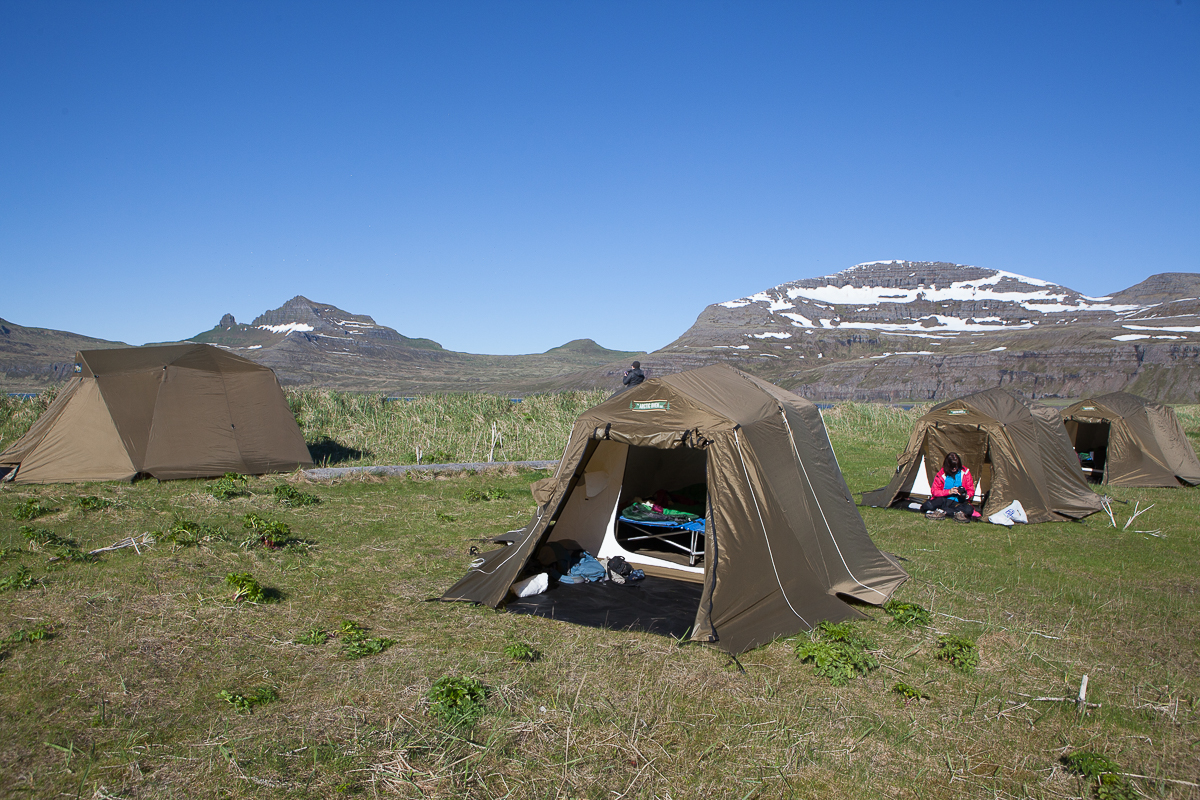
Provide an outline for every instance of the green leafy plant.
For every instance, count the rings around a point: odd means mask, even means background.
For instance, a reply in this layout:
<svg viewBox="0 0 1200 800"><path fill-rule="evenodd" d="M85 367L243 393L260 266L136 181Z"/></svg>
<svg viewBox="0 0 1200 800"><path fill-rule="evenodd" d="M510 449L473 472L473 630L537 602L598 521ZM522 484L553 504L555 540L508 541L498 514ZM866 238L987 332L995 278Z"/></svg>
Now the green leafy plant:
<svg viewBox="0 0 1200 800"><path fill-rule="evenodd" d="M370 637L367 630L351 620L345 620L339 628L339 637L343 643L339 654L350 661L381 653L394 644L395 640L383 637Z"/></svg>
<svg viewBox="0 0 1200 800"><path fill-rule="evenodd" d="M243 542L242 547L252 547L256 545L260 545L273 549L281 547L287 544L291 537L291 531L289 526L283 522L266 518L252 511L243 517L244 527L253 533Z"/></svg>
<svg viewBox="0 0 1200 800"><path fill-rule="evenodd" d="M456 517L444 512L438 511L435 512L435 516L438 521L448 523L456 521Z"/></svg>
<svg viewBox="0 0 1200 800"><path fill-rule="evenodd" d="M43 503L40 498L29 498L17 504L13 510L11 515L13 519L20 520L32 520L45 515L58 511L58 508Z"/></svg>
<svg viewBox="0 0 1200 800"><path fill-rule="evenodd" d="M329 633L323 629L318 627L313 627L293 640L295 644L314 645L321 645L326 643L330 637Z"/></svg>
<svg viewBox="0 0 1200 800"><path fill-rule="evenodd" d="M248 495L249 492L246 485L248 481L246 476L231 472L226 473L209 487L208 493L219 500L227 500L235 497Z"/></svg>
<svg viewBox="0 0 1200 800"><path fill-rule="evenodd" d="M1083 776L1093 787L1098 800L1135 800L1139 795L1126 777L1120 774L1120 769L1116 763L1102 754L1081 750L1062 757L1061 761L1069 772Z"/></svg>
<svg viewBox="0 0 1200 800"><path fill-rule="evenodd" d="M237 602L243 601L257 603L266 601L266 596L262 587L250 573L231 573L226 576L225 582L234 589L233 600Z"/></svg>
<svg viewBox="0 0 1200 800"><path fill-rule="evenodd" d="M41 623L30 629L19 629L4 639L0 640L0 644L13 644L25 642L30 642L41 641L52 638L55 630L53 624Z"/></svg>
<svg viewBox="0 0 1200 800"><path fill-rule="evenodd" d="M259 687L247 694L243 694L224 689L218 693L218 697L225 700L234 706L238 713L252 713L254 707L267 704L278 700L278 693L272 687Z"/></svg>
<svg viewBox="0 0 1200 800"><path fill-rule="evenodd" d="M823 622L818 625L816 630L820 639L831 642L843 642L856 648L865 650L876 649L876 644L862 632L861 627L852 622L833 623Z"/></svg>
<svg viewBox="0 0 1200 800"><path fill-rule="evenodd" d="M842 641L808 641L796 647L796 654L802 661L812 663L817 674L830 680L833 685L846 685L849 681L879 667L879 661L859 648Z"/></svg>
<svg viewBox="0 0 1200 800"><path fill-rule="evenodd" d="M96 496L85 496L77 498L77 502L82 511L89 511L100 510L116 506L114 501Z"/></svg>
<svg viewBox="0 0 1200 800"><path fill-rule="evenodd" d="M30 588L40 582L33 577L28 568L23 565L17 568L14 572L0 579L0 593L12 590L17 590Z"/></svg>
<svg viewBox="0 0 1200 800"><path fill-rule="evenodd" d="M287 484L277 485L273 490L273 495L280 504L291 507L297 507L317 505L321 503L321 499L317 496L313 494L302 492Z"/></svg>
<svg viewBox="0 0 1200 800"><path fill-rule="evenodd" d="M482 715L488 692L487 688L477 679L451 676L443 676L433 683L428 694L431 714L446 723L454 725L470 725Z"/></svg>
<svg viewBox="0 0 1200 800"><path fill-rule="evenodd" d="M978 665L980 660L976 641L951 634L939 636L938 643L938 651L936 655L938 659L948 661L956 669L965 673L972 673Z"/></svg>
<svg viewBox="0 0 1200 800"><path fill-rule="evenodd" d="M916 688L902 682L897 682L891 689L892 692L901 696L906 703L911 700L917 700L928 699L929 695Z"/></svg>
<svg viewBox="0 0 1200 800"><path fill-rule="evenodd" d="M892 624L904 627L927 626L931 624L931 616L930 611L917 604L892 600L884 604L883 608L892 618Z"/></svg>
<svg viewBox="0 0 1200 800"><path fill-rule="evenodd" d="M184 519L176 519L171 525L163 529L158 533L156 538L161 541L184 547L197 546L201 543L226 539L228 535L223 528Z"/></svg>
<svg viewBox="0 0 1200 800"><path fill-rule="evenodd" d="M496 488L482 490L476 489L470 489L464 493L464 499L470 502L483 502L502 499L506 499L509 496L505 490Z"/></svg>
<svg viewBox="0 0 1200 800"><path fill-rule="evenodd" d="M50 550L62 548L77 549L78 545L74 540L64 538L47 529L28 526L21 526L19 531L29 544L31 549L41 549Z"/></svg>
<svg viewBox="0 0 1200 800"><path fill-rule="evenodd" d="M540 652L536 650L528 644L521 642L512 642L504 647L504 655L515 661L528 662L530 663L539 660L541 656Z"/></svg>

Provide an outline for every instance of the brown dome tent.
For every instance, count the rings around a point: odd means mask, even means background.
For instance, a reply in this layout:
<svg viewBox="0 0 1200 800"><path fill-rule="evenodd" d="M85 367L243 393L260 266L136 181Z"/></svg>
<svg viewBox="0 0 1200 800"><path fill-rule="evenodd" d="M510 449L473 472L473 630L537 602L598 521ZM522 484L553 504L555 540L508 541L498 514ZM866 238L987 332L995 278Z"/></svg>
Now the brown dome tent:
<svg viewBox="0 0 1200 800"><path fill-rule="evenodd" d="M226 472L254 474L292 470L312 463L305 442L272 370L207 344L161 346L83 351L76 354L76 373L26 434L0 455L0 473L17 483L52 483L114 480L129 481L141 474L166 479L218 476Z"/></svg>
<svg viewBox="0 0 1200 800"><path fill-rule="evenodd" d="M1083 468L1093 479L1108 485L1134 487L1176 487L1181 484L1200 485L1200 462L1173 410L1169 407L1129 393L1115 392L1074 404L1061 412L1066 429L1076 451L1083 460Z"/></svg>
<svg viewBox="0 0 1200 800"><path fill-rule="evenodd" d="M587 605L609 602L594 624L637 627L623 611L640 596L648 613L684 615L681 631L734 654L821 623L863 617L838 595L882 605L908 575L873 544L841 474L818 409L808 401L727 366L712 366L649 380L584 412L576 422L555 475L531 486L538 509L525 528L495 539L508 546L484 554L442 598L500 606L519 577L542 570L536 559L545 544L578 547L602 558L620 555L649 576L640 584L622 587L605 584L555 585L543 596L555 618L584 622ZM695 541L668 547L653 535L636 535L622 512L634 499L699 486L703 531ZM695 591L670 612L664 603L672 588ZM573 595L576 612L566 604Z"/></svg>
<svg viewBox="0 0 1200 800"><path fill-rule="evenodd" d="M976 478L983 515L988 516L1019 500L1031 523L1082 518L1101 510L1101 498L1090 489L1057 410L1027 401L1003 389L994 388L937 405L918 420L905 451L899 456L897 471L888 487L863 494L863 505L886 507L928 497L928 487L948 452L959 452L963 463Z"/></svg>

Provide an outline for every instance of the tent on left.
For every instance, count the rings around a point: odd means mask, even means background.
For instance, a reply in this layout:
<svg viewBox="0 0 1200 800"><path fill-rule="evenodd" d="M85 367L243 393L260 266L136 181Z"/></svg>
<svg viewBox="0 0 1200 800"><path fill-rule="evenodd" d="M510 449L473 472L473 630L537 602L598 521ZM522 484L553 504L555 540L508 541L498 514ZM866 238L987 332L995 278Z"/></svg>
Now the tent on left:
<svg viewBox="0 0 1200 800"><path fill-rule="evenodd" d="M113 480L130 481L140 475L164 479L210 477L232 472L255 474L285 471L312 465L311 457L274 372L267 367L209 345L189 344L85 351L76 353L76 373L27 433L0 455L0 480L31 484Z"/></svg>

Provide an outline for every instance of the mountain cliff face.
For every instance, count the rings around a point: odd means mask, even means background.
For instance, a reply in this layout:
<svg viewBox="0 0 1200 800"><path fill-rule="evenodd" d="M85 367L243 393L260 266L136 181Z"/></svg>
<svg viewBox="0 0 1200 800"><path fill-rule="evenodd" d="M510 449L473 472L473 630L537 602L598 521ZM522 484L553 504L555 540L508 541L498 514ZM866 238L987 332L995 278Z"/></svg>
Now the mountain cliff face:
<svg viewBox="0 0 1200 800"><path fill-rule="evenodd" d="M511 356L474 355L446 350L432 340L404 336L391 328L377 324L370 316L351 313L298 295L278 308L264 312L248 325L238 323L227 313L216 327L190 340L216 345L271 367L284 384L400 394L458 391L490 391L520 394L553 388L564 376L635 354L604 349L590 340L577 340L542 354Z"/></svg>
<svg viewBox="0 0 1200 800"><path fill-rule="evenodd" d="M8 391L38 391L66 380L72 375L76 351L86 349L101 349L127 346L121 343L56 330L23 326L0 319L0 384Z"/></svg>
<svg viewBox="0 0 1200 800"><path fill-rule="evenodd" d="M691 328L670 345L642 359L653 371L675 371L727 360L811 399L942 400L992 386L1005 385L1034 398L1070 397L1125 388L1165 402L1198 402L1200 393L1200 274L1162 273L1111 297L1089 297L1067 287L1007 272L941 262L886 261L861 264L830 276L795 281L706 308Z"/></svg>
<svg viewBox="0 0 1200 800"><path fill-rule="evenodd" d="M725 361L814 400L939 401L993 386L1005 386L1033 398L1067 398L1125 389L1162 402L1200 402L1200 273L1161 273L1109 297L1090 297L1067 287L1003 271L943 262L886 261L861 264L832 275L789 282L749 296L710 305L675 342L649 355L608 350L589 340L577 340L541 354L510 356L478 355L448 351L432 340L408 337L371 319L299 296L243 325L227 313L216 327L190 340L215 344L271 367L285 384L402 394L461 391L487 391L517 394L573 388L617 388L631 358L639 358L650 376ZM17 326L0 321L0 382L10 390L33 389L68 378L75 350L121 345L71 334Z"/></svg>

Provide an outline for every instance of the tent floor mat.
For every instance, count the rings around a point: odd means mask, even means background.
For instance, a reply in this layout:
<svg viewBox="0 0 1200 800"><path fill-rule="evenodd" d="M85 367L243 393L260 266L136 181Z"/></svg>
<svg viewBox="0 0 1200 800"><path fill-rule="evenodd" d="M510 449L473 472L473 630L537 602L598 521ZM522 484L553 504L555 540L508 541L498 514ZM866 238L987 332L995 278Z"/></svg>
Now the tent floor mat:
<svg viewBox="0 0 1200 800"><path fill-rule="evenodd" d="M510 600L506 605L506 611L516 613L535 615L590 627L642 631L681 638L689 633L698 609L703 589L702 584L649 576L633 584L618 585L612 583L556 584L540 595Z"/></svg>

